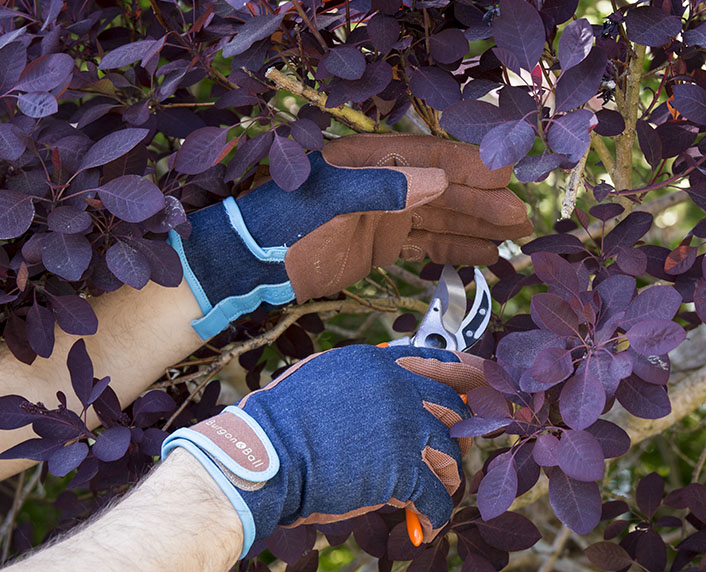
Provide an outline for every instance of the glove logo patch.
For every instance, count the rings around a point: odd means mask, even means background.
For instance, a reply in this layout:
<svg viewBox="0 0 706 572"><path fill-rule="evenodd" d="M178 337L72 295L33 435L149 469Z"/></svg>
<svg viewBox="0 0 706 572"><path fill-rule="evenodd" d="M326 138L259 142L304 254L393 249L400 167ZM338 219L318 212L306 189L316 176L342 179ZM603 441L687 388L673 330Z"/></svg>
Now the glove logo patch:
<svg viewBox="0 0 706 572"><path fill-rule="evenodd" d="M265 445L245 420L229 412L224 412L192 427L193 430L202 434L208 438L240 466L248 470L260 473L265 471L271 466L271 461L267 452Z"/></svg>

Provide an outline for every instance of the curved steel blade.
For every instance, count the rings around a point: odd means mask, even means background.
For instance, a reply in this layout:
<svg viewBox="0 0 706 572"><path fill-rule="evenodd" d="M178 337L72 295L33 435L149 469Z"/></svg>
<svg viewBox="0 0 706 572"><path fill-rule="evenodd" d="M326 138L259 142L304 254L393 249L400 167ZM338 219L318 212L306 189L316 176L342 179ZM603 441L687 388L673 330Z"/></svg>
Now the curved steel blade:
<svg viewBox="0 0 706 572"><path fill-rule="evenodd" d="M476 291L473 306L459 328L456 333L457 347L460 351L466 351L480 339L488 325L491 315L491 302L490 291L486 281L481 271L477 267L474 271L474 277L476 285Z"/></svg>
<svg viewBox="0 0 706 572"><path fill-rule="evenodd" d="M445 299L442 297L442 313L441 320L444 327L447 331L452 333L457 331L460 327L466 314L466 307L467 301L464 285L459 274L450 264L446 263L444 266L441 277L439 282L439 286L444 286L446 291Z"/></svg>

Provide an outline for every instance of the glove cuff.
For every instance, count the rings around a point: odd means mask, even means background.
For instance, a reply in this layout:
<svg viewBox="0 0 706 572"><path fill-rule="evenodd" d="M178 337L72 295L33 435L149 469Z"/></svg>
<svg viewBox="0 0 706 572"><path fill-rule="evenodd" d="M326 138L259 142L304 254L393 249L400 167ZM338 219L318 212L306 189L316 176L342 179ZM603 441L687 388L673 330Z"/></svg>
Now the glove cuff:
<svg viewBox="0 0 706 572"><path fill-rule="evenodd" d="M288 250L286 246L261 247L250 233L235 200L230 196L220 204L202 210L189 216L192 227L192 235L185 241L173 230L169 233L169 242L179 255L184 271L185 278L205 316L192 322L192 326L202 339L206 340L226 328L231 321L254 310L263 302L275 305L282 305L294 300L295 296L284 266L284 258Z"/></svg>
<svg viewBox="0 0 706 572"><path fill-rule="evenodd" d="M258 423L242 409L230 405L219 414L190 428L182 428L169 435L162 444L161 455L164 460L175 447L185 448L198 460L226 495L238 514L243 527L243 547L241 559L247 554L257 535L254 515L240 492L259 490L278 473L280 466L279 458L270 440Z"/></svg>

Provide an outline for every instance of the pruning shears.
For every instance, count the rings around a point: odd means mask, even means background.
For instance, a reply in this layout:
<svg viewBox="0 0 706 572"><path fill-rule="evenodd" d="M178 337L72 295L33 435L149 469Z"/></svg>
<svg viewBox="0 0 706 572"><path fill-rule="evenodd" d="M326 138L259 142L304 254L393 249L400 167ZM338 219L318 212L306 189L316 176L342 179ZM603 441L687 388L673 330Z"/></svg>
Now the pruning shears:
<svg viewBox="0 0 706 572"><path fill-rule="evenodd" d="M491 300L489 287L481 271L475 268L474 275L476 286L474 301L470 310L466 312L467 303L465 287L457 271L448 262L444 267L438 284L433 294L428 308L416 333L411 336L397 339L382 345L394 346L409 345L420 347L428 347L459 351L467 351L479 340L488 325L491 315ZM414 546L419 546L423 538L422 528L417 514L406 508L406 521L409 538Z"/></svg>

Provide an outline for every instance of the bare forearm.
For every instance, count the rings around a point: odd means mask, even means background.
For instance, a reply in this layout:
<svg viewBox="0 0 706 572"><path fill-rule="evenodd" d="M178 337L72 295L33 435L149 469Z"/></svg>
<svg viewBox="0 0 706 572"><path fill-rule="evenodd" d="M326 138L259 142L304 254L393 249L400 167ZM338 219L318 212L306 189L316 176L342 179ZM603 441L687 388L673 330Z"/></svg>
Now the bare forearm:
<svg viewBox="0 0 706 572"><path fill-rule="evenodd" d="M237 515L225 495L194 457L184 450L177 450L127 497L96 520L75 534L7 568L7 572L20 572L42 570L49 572L70 569L79 572L100 570L108 572L130 570L145 572L172 571L225 572L235 563L242 549L242 527Z"/></svg>
<svg viewBox="0 0 706 572"><path fill-rule="evenodd" d="M178 288L165 288L152 283L139 291L126 286L115 292L97 298L91 302L98 317L99 329L95 335L85 337L86 345L97 377L111 376L111 386L118 396L123 407L127 406L171 365L196 350L203 342L190 326L190 322L202 314L187 284L183 282ZM55 347L50 359L38 358L30 367L15 359L4 344L0 345L0 395L17 394L52 407L56 405L56 391L62 391L67 395L70 406L80 409L80 404L72 389L66 363L68 351L77 338L57 329ZM11 431L0 431L0 452L34 435L31 426ZM35 462L24 460L0 461L0 480L31 466ZM89 411L88 422L90 427L98 426L97 418Z"/></svg>

